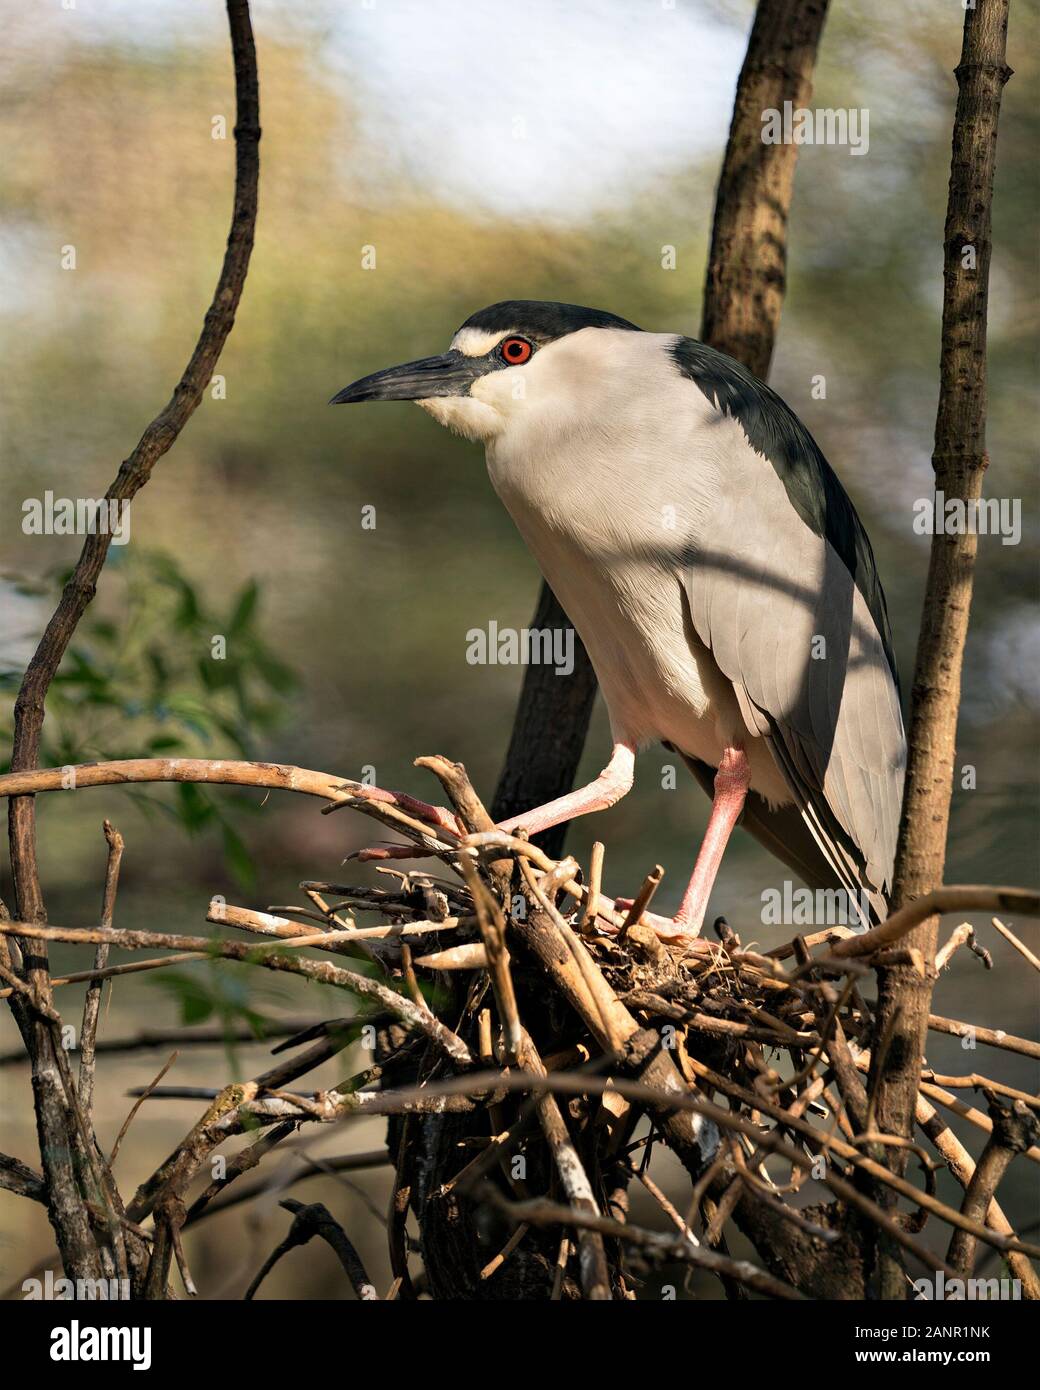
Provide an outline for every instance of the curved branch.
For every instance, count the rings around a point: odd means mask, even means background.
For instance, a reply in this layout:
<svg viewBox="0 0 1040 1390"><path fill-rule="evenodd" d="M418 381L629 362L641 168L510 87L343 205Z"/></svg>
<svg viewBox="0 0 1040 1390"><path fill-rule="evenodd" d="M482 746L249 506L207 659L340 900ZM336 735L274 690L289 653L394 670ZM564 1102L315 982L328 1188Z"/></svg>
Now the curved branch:
<svg viewBox="0 0 1040 1390"><path fill-rule="evenodd" d="M294 955L268 954L273 948L282 952L301 947L324 947L332 941L347 940L352 933L319 933L299 938L275 938L272 942L243 943L178 934L114 929L85 928L64 928L19 922L1 922L0 932L39 941L55 940L76 944L105 944L131 950L154 948L193 951L206 955L303 975L319 982L347 989L358 995L375 1000L409 1026L418 1028L453 1061L463 1066L472 1065L472 1057L465 1043L426 1008L421 1008L405 997L365 976L324 961Z"/></svg>
<svg viewBox="0 0 1040 1390"><path fill-rule="evenodd" d="M1033 1147L1040 1136L1040 1119L1021 1101L1006 1101L990 1091L987 1096L993 1129L965 1190L962 1215L976 1221L986 1220L998 1188L1014 1157ZM964 1278L968 1277L974 1265L977 1239L962 1227L958 1227L953 1233L946 1261Z"/></svg>
<svg viewBox="0 0 1040 1390"><path fill-rule="evenodd" d="M0 1188L45 1204L47 1200L45 1183L42 1178L26 1165L8 1155L0 1154Z"/></svg>
<svg viewBox="0 0 1040 1390"><path fill-rule="evenodd" d="M847 937L830 945L828 953L831 958L853 958L869 955L900 940L929 918L947 913L979 910L1012 912L1032 916L1040 916L1040 895L1032 891L1011 887L983 885L943 886L923 895L893 914L881 925L861 935Z"/></svg>
<svg viewBox="0 0 1040 1390"><path fill-rule="evenodd" d="M27 794L63 790L73 790L93 786L156 782L187 782L224 784L286 790L319 797L334 802L349 800L353 792L344 788L345 778L284 764L237 760L181 759L152 758L72 765L55 769L15 771L0 776L0 797L7 796L17 799Z"/></svg>
<svg viewBox="0 0 1040 1390"><path fill-rule="evenodd" d="M147 481L157 460L169 450L200 401L234 321L252 250L257 205L260 137L258 79L248 0L227 0L236 92L236 173L232 217L227 247L217 286L192 356L167 405L147 427L133 452L121 465L104 499L117 505L128 504ZM33 1089L49 1213L67 1276L95 1278L100 1272L97 1249L72 1158L78 1140L69 1120L69 1102L59 1082L53 1040L44 1018L33 1015L15 994L10 1003L33 1063ZM37 766L47 692L82 616L93 598L112 536L99 529L86 538L80 557L28 666L15 703L11 767L18 772ZM31 921L46 920L37 858L35 808L31 796L16 796L9 803L8 824L16 917ZM51 999L46 943L38 942L23 952L25 976L39 1001L45 1004ZM1 963L10 963L6 943L0 943Z"/></svg>
<svg viewBox="0 0 1040 1390"><path fill-rule="evenodd" d="M291 1199L286 1199L278 1204L293 1215L294 1219L288 1235L267 1259L243 1296L245 1301L251 1301L263 1280L280 1258L291 1249L306 1244L316 1236L326 1241L336 1253L358 1299L364 1301L378 1300L378 1296L357 1251L344 1230L322 1203L307 1204Z"/></svg>
<svg viewBox="0 0 1040 1390"><path fill-rule="evenodd" d="M258 195L260 125L256 58L247 0L227 0L236 89L236 170L232 220L220 275L194 351L166 406L147 426L134 450L122 464L104 499L127 505L148 481L156 463L171 447L198 406L232 328L247 273L254 237ZM86 538L81 555L27 669L15 704L12 770L21 771L36 767L48 689L79 622L94 596L99 575L107 557L111 534L98 530ZM8 810L17 914L28 921L43 918L43 906L36 857L33 802L17 799Z"/></svg>

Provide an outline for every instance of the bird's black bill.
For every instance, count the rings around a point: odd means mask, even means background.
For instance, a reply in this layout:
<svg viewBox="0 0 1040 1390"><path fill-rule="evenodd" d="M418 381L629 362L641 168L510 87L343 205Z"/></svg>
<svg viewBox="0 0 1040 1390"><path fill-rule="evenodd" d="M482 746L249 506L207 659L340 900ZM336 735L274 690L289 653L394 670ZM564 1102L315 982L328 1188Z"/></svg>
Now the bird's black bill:
<svg viewBox="0 0 1040 1390"><path fill-rule="evenodd" d="M482 358L474 358L453 350L445 354L392 367L365 377L347 387L332 398L331 404L363 402L377 400L420 400L435 397L468 395L472 382L488 372L488 362Z"/></svg>

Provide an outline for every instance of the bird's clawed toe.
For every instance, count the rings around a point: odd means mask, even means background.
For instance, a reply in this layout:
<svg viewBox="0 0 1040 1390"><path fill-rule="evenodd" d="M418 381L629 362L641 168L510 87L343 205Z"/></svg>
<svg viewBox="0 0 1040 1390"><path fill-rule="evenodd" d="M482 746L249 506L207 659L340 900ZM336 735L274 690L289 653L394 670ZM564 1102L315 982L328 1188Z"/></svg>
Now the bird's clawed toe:
<svg viewBox="0 0 1040 1390"><path fill-rule="evenodd" d="M674 944L697 939L700 933L684 921L681 912L672 918L668 918L644 909L639 919L642 925L650 927L661 940L669 944ZM615 911L623 913L630 911L634 901L630 898L621 897L614 899Z"/></svg>

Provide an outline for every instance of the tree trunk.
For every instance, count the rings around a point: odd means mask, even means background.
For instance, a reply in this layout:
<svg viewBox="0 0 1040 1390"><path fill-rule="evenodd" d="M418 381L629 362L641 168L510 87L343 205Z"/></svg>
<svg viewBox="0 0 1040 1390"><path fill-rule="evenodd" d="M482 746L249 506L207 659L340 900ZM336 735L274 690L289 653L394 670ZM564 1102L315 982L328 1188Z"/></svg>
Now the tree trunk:
<svg viewBox="0 0 1040 1390"><path fill-rule="evenodd" d="M704 291L701 336L705 342L740 361L764 381L768 374L786 286L787 227L799 146L793 143L766 144L762 138L762 113L768 110L781 110L788 99L798 109L811 99L816 54L827 12L827 0L763 0L758 6L738 84L728 141L717 191L713 229Z"/></svg>
<svg viewBox="0 0 1040 1390"><path fill-rule="evenodd" d="M987 301L991 247L991 211L998 121L1003 88L1011 73L1005 62L1009 0L978 0L965 14L961 61L955 71L958 87L944 244L944 289L940 365L940 390L933 457L936 492L967 502L979 499L988 460L985 450ZM943 879L951 798L962 667L972 594L977 544L976 534L942 534L934 529L912 690L907 775L896 861L893 903L895 909L941 885ZM932 916L907 937L907 949L920 951L930 971L924 980L912 966L900 965L879 971L878 1004L870 1083L876 1096L876 1123L881 1131L906 1138L911 1135L933 985L938 918ZM881 1291L888 1298L905 1297L902 1271L895 1259L883 1258ZM895 1172L905 1171L908 1150L889 1145L885 1159ZM878 1045L887 1034L892 1038L887 1049Z"/></svg>

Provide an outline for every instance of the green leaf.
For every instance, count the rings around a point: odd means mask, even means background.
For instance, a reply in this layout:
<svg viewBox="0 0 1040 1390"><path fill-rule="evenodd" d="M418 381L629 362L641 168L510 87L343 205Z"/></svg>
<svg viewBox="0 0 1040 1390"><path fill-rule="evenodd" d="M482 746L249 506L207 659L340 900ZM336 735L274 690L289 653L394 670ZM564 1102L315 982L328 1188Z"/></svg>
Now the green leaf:
<svg viewBox="0 0 1040 1390"><path fill-rule="evenodd" d="M180 750L184 748L184 740L172 735L156 735L149 739L145 746L152 755Z"/></svg>
<svg viewBox="0 0 1040 1390"><path fill-rule="evenodd" d="M280 694L288 694L298 685L295 673L286 665L273 656L265 649L258 649L253 658L258 671L270 687Z"/></svg>
<svg viewBox="0 0 1040 1390"><path fill-rule="evenodd" d="M246 890L252 890L255 886L257 877L255 863L244 842L231 825L225 821L222 826L222 836L224 853L226 864L240 886Z"/></svg>
<svg viewBox="0 0 1040 1390"><path fill-rule="evenodd" d="M178 783L176 791L179 818L189 833L196 833L213 819L216 813L214 805L208 796L195 785L190 783Z"/></svg>
<svg viewBox="0 0 1040 1390"><path fill-rule="evenodd" d="M180 1007L180 1023L185 1026L204 1022L214 1014L216 1001L206 982L197 976L181 971L170 971L151 979L150 983L172 995Z"/></svg>
<svg viewBox="0 0 1040 1390"><path fill-rule="evenodd" d="M238 596L233 612L228 625L228 637L242 634L250 624L257 606L259 595L259 589L255 580L250 580L245 585Z"/></svg>
<svg viewBox="0 0 1040 1390"><path fill-rule="evenodd" d="M156 693L164 691L168 688L169 680L169 669L160 648L152 645L146 653L146 659L152 673L154 689Z"/></svg>

